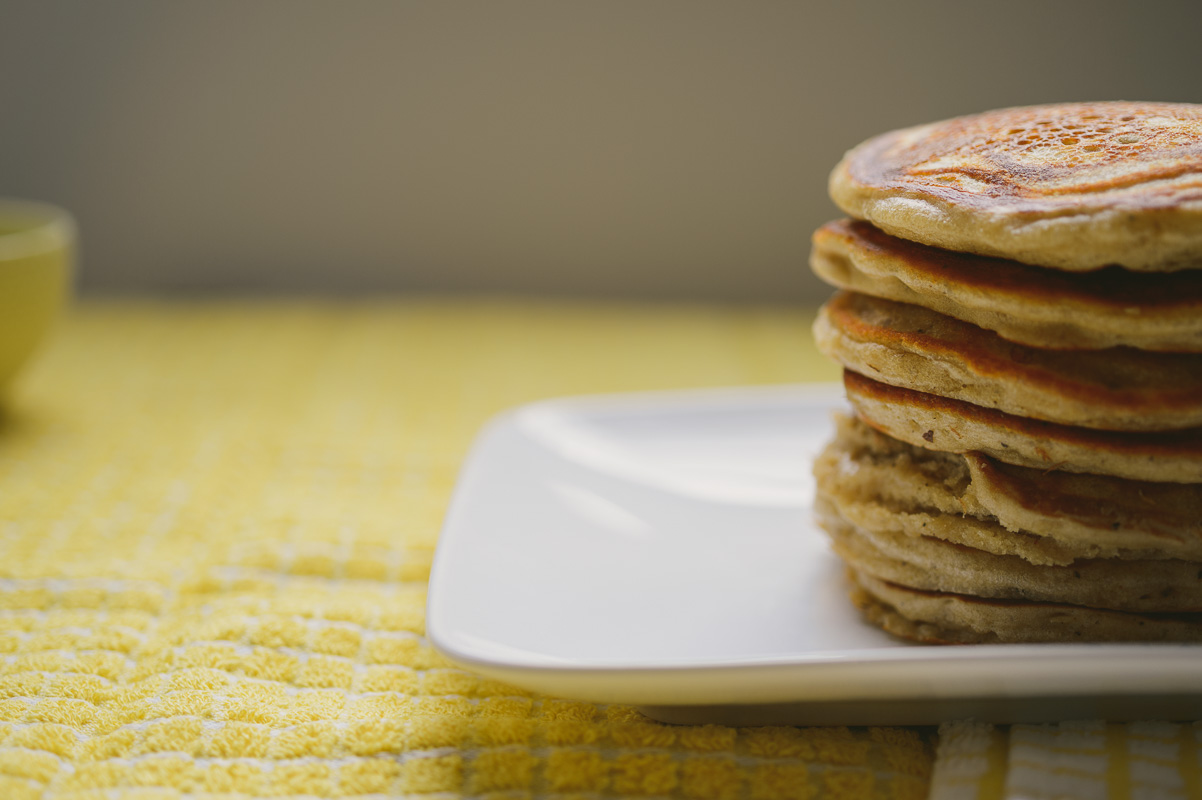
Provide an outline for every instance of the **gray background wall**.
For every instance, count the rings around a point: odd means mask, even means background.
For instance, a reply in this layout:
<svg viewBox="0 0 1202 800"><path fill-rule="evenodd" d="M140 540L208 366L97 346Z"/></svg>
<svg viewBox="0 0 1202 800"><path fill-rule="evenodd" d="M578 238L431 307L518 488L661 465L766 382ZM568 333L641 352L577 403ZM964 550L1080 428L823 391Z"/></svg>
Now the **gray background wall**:
<svg viewBox="0 0 1202 800"><path fill-rule="evenodd" d="M366 292L420 290L754 300L813 301L825 292L805 271L809 232L837 212L825 198L825 176L844 150L878 131L993 107L1073 99L1157 99L1202 102L1202 3L894 2L398 2L299 0L168 2L161 0L2 1L0 5L0 193L58 202L75 211L83 231L82 289L94 292L199 291Z"/></svg>

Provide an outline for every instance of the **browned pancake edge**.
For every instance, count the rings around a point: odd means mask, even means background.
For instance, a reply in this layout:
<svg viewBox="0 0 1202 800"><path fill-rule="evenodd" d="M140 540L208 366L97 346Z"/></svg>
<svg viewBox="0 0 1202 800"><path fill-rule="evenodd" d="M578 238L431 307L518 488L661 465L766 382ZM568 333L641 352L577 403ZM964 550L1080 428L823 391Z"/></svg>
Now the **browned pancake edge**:
<svg viewBox="0 0 1202 800"><path fill-rule="evenodd" d="M979 451L1007 463L1031 467L1110 475L1134 480L1185 483L1202 483L1202 428L1165 432L1129 432L1101 431L1026 418L956 400L889 385L845 369L844 384L849 399L862 419L881 432L919 447L959 453Z"/></svg>
<svg viewBox="0 0 1202 800"><path fill-rule="evenodd" d="M1086 274L1049 270L1008 260L954 252L911 242L886 234L864 221L844 219L826 223L813 234L810 264L816 274L834 286L901 302L914 303L999 333L1006 339L1038 347L1095 349L1124 345L1157 351L1202 352L1202 270L1143 274L1112 266Z"/></svg>
<svg viewBox="0 0 1202 800"><path fill-rule="evenodd" d="M1082 351L1047 350L1009 342L993 332L921 306L846 291L837 293L821 310L815 329L816 340L824 353L855 372L870 373L887 383L957 399L1027 417L1092 428L1135 431L1174 430L1202 425L1202 354L1152 353L1124 347Z"/></svg>

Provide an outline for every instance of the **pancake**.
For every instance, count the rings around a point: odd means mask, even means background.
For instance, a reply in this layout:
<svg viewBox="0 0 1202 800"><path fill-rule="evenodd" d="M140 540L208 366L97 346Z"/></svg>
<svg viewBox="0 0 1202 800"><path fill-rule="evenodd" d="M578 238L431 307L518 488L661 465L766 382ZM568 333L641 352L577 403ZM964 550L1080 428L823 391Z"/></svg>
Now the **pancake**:
<svg viewBox="0 0 1202 800"><path fill-rule="evenodd" d="M997 555L1014 556L1038 565L1068 565L1078 559L1091 557L1095 554L1109 555L1105 548L1094 548L1074 543L1062 543L1056 540L1027 533L1009 531L994 520L966 515L959 515L902 503L896 504L840 493L816 496L814 508L815 519L822 525L828 516L834 515L864 529L913 538L927 536ZM1114 556L1155 558L1159 554L1154 551L1117 551ZM825 488L820 482L820 492Z"/></svg>
<svg viewBox="0 0 1202 800"><path fill-rule="evenodd" d="M1141 481L1180 483L1202 483L1202 428L1168 432L1120 432L1095 430L1024 418L960 401L885 384L845 369L844 384L849 399L861 417L873 427L897 439L927 449L961 453L978 451L1009 464L1053 470L1107 475Z"/></svg>
<svg viewBox="0 0 1202 800"><path fill-rule="evenodd" d="M1037 347L1095 349L1124 346L1157 351L1202 352L1202 270L1170 273L1139 274L1113 266L1083 275L1035 267L1012 261L943 250L895 238L862 221L840 220L826 224L814 234L810 263L815 273L837 287L891 300L919 305L996 332L1005 339Z"/></svg>
<svg viewBox="0 0 1202 800"><path fill-rule="evenodd" d="M1136 271L1166 271L1202 267L1202 106L1164 103L1105 102L1050 105L997 110L882 134L851 150L830 175L830 195L845 212L900 238L948 249L1012 259L1030 264L1073 271L1088 271L1114 263Z"/></svg>
<svg viewBox="0 0 1202 800"><path fill-rule="evenodd" d="M1140 482L1105 476L1044 471L1004 464L979 453L957 454L926 450L885 436L857 419L841 414L835 416L836 435L814 462L819 501L851 524L870 530L913 537L931 536L998 555L1017 556L1034 564L1063 565L1087 558L1156 559L1173 558L1202 561L1202 485Z"/></svg>
<svg viewBox="0 0 1202 800"><path fill-rule="evenodd" d="M1202 354L1148 353L1125 347L1080 352L1034 348L1009 342L993 332L919 306L891 301L851 292L839 292L822 308L814 327L816 343L825 354L848 368L894 385L956 399L1026 417L1105 430L1174 430L1202 425Z"/></svg>
<svg viewBox="0 0 1202 800"><path fill-rule="evenodd" d="M835 552L858 572L911 588L1000 599L1054 602L1144 613L1202 612L1202 563L1178 560L1149 560L1083 559L1064 566L1037 566L1016 556L996 555L926 536L911 537L895 533L860 529L835 514L823 514L821 523L831 539Z"/></svg>
<svg viewBox="0 0 1202 800"><path fill-rule="evenodd" d="M884 581L849 568L853 600L870 620L894 635L927 643L1067 642L1202 642L1202 613L1150 614L1100 609L1063 603L990 599L952 593L919 590Z"/></svg>

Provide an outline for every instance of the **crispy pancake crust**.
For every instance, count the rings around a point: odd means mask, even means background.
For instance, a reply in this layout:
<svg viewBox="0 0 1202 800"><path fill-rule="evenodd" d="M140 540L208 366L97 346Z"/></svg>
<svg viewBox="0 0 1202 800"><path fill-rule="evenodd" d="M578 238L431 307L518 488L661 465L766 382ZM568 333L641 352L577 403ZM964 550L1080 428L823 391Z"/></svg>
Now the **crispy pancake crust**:
<svg viewBox="0 0 1202 800"><path fill-rule="evenodd" d="M1174 558L1202 562L1202 484L1148 483L1104 476L1039 470L1005 464L979 453L955 454L924 449L887 437L854 417L837 414L835 436L814 461L818 500L850 523L864 529L910 537L931 536L997 555L1015 556L1039 565L1063 565L1089 558L1156 559Z"/></svg>
<svg viewBox="0 0 1202 800"><path fill-rule="evenodd" d="M829 186L832 198L847 213L902 238L948 249L1001 257L1064 270L1092 270L1112 263L1143 272L1202 267L1202 106L1164 103L1098 102L1003 109L887 133L869 140L849 152L832 173Z"/></svg>
<svg viewBox="0 0 1202 800"><path fill-rule="evenodd" d="M1006 339L1038 347L1096 349L1123 345L1157 351L1202 352L1202 270L1140 275L1114 266L1083 275L1034 267L1013 261L954 252L906 241L882 232L866 222L845 219L828 223L815 232L810 262L815 274L838 287L892 300L919 305L993 331Z"/></svg>
<svg viewBox="0 0 1202 800"><path fill-rule="evenodd" d="M1202 614L1147 614L1092 608L1061 603L989 599L960 594L920 590L881 580L849 567L849 575L853 584L852 598L870 620L896 635L928 643L1041 642L1099 642L1103 641L1188 642L1202 641Z"/></svg>
<svg viewBox="0 0 1202 800"><path fill-rule="evenodd" d="M843 382L850 401L865 422L886 434L919 447L957 453L980 451L1003 462L1022 466L1115 476L1144 481L1180 483L1202 483L1202 427L1170 432L1125 432L1101 431L1024 418L960 401L884 384L845 369Z"/></svg>
<svg viewBox="0 0 1202 800"><path fill-rule="evenodd" d="M815 339L822 352L850 369L894 385L956 399L1026 417L1107 430L1175 430L1202 425L1202 354L1148 353L1125 347L1081 352L1034 348L1009 342L993 332L919 306L841 291L822 308L814 327Z"/></svg>

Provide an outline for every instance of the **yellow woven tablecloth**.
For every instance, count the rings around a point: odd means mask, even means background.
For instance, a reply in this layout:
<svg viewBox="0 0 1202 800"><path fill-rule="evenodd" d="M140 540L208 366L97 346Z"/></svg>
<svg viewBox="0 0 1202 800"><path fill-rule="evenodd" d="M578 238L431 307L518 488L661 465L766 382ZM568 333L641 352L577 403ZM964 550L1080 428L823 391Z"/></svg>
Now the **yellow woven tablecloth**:
<svg viewBox="0 0 1202 800"><path fill-rule="evenodd" d="M501 409L538 398L573 393L790 381L836 374L810 349L807 317L795 311L501 302L411 302L367 306L275 303L85 304L70 314L15 391L0 428L0 798L215 795L515 797L923 797L931 765L930 744L919 732L902 730L677 728L651 723L632 710L533 696L451 667L422 638L426 579L445 506L462 458L482 422Z"/></svg>
<svg viewBox="0 0 1202 800"><path fill-rule="evenodd" d="M425 584L443 513L461 460L480 425L495 411L536 399L563 394L831 379L837 372L811 349L807 315L791 310L517 302L414 302L371 305L271 303L88 303L71 313L18 386L0 420L0 798L52 797L311 796L790 798L924 797L933 765L932 736L919 730L672 727L648 722L632 710L535 696L475 676L444 663L423 638ZM1158 725L993 728L963 724L944 728L934 788L938 797L1053 796L1055 786L1101 786L1101 797L1128 797L1140 785L1198 789L1196 728Z"/></svg>

